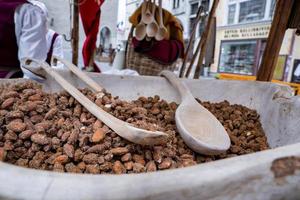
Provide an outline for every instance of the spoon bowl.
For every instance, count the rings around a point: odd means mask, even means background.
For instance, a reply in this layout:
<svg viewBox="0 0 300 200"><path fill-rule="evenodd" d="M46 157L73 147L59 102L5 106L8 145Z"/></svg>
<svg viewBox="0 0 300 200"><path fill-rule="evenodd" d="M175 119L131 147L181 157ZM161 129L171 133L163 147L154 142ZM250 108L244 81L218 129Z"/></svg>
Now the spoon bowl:
<svg viewBox="0 0 300 200"><path fill-rule="evenodd" d="M151 1L152 5L152 13L151 13L153 17L152 18L152 22L148 24L146 28L146 32L148 37L155 37L155 35L156 35L159 28L159 27L155 19L156 2L155 0L154 0L153 1L152 3Z"/></svg>
<svg viewBox="0 0 300 200"><path fill-rule="evenodd" d="M146 29L146 33L148 37L155 37L159 29L159 28L158 24L154 21L153 22L147 25Z"/></svg>
<svg viewBox="0 0 300 200"><path fill-rule="evenodd" d="M225 129L215 116L205 108L197 102L185 84L179 81L175 75L175 74L169 71L164 71L160 73L169 80L174 87L176 87L180 94L182 99L181 103L177 109L175 115L175 119L177 128L181 136L187 145L196 152L207 155L215 155L226 152L230 146L230 139Z"/></svg>
<svg viewBox="0 0 300 200"><path fill-rule="evenodd" d="M166 38L168 34L168 30L164 27L159 27L159 28L156 35L155 34L155 39L158 41L160 41Z"/></svg>
<svg viewBox="0 0 300 200"><path fill-rule="evenodd" d="M144 23L140 23L136 26L135 31L135 35L136 39L140 41L144 39L146 36L146 25Z"/></svg>
<svg viewBox="0 0 300 200"><path fill-rule="evenodd" d="M220 122L207 110L200 105L197 101L193 99L188 100L183 102L178 108L175 115L176 126L184 141L188 141L188 146L196 152L208 155L213 155L225 152L230 146L230 140L228 136L226 131Z"/></svg>

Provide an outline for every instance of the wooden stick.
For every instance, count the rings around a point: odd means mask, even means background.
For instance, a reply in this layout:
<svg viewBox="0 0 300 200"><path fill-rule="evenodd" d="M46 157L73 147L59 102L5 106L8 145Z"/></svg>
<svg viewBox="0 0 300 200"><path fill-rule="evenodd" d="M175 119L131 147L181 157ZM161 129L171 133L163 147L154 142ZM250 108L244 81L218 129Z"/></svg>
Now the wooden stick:
<svg viewBox="0 0 300 200"><path fill-rule="evenodd" d="M78 57L79 39L79 0L74 0L73 9L73 20L72 37L72 51L73 49L72 56L72 63L77 66L78 64Z"/></svg>
<svg viewBox="0 0 300 200"><path fill-rule="evenodd" d="M184 56L184 58L182 66L180 72L179 77L183 77L185 71L188 58L190 54L192 43L193 43L195 39L195 35L198 24L201 19L201 13L202 13L204 9L203 6L200 6L198 9L196 18L192 31L189 42L186 52Z"/></svg>
<svg viewBox="0 0 300 200"><path fill-rule="evenodd" d="M219 0L214 0L211 11L210 11L207 24L205 29L202 35L201 40L203 37L203 42L201 48L200 54L194 75L194 79L198 78L200 77L200 73L205 55L206 50L207 46L207 39L210 34L211 30L211 27L213 23L213 18L215 15L216 10L219 3Z"/></svg>
<svg viewBox="0 0 300 200"><path fill-rule="evenodd" d="M257 81L270 81L272 80L274 71L277 63L278 57L280 50L288 24L291 12L293 6L294 0L278 0L276 6L276 8L274 18L272 23L271 28L262 60L257 76Z"/></svg>
<svg viewBox="0 0 300 200"><path fill-rule="evenodd" d="M193 66L196 60L196 58L197 58L201 48L203 41L202 36L200 40L201 41L199 41L195 52L190 63L186 73L185 76L187 78L188 78L191 72Z"/></svg>

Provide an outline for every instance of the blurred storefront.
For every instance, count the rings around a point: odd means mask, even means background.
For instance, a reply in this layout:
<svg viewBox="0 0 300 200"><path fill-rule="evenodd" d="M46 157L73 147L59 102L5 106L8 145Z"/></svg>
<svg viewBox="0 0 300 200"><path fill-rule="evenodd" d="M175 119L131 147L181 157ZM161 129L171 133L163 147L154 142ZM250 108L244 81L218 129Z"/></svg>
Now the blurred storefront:
<svg viewBox="0 0 300 200"><path fill-rule="evenodd" d="M220 73L226 73L242 75L253 75L255 76L258 70L265 47L270 28L275 6L275 0L225 0L220 2L217 12L217 30L215 54L215 61L211 68L211 72ZM286 33L274 75L275 80L291 81L293 70L293 63L300 59L300 54L297 54L296 46L300 47L300 42L298 38L295 38L294 30L288 30ZM299 70L299 77L300 75L300 68Z"/></svg>

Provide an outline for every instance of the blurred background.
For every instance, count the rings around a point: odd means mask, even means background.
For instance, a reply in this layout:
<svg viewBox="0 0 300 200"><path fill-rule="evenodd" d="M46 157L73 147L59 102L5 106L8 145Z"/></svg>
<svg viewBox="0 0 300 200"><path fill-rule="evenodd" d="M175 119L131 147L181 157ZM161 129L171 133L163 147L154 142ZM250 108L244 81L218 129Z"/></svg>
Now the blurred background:
<svg viewBox="0 0 300 200"><path fill-rule="evenodd" d="M216 26L212 59L212 63L204 67L202 75L212 77L218 74L226 73L240 75L256 75L258 70L265 47L271 24L275 6L275 0L221 0L216 11ZM124 51L131 25L128 20L129 16L140 6L142 0L110 0L103 3L97 42L97 54L95 58L100 64L102 70L108 70L112 61L109 56L113 51ZM273 79L289 82L300 82L299 77L295 76L294 72L300 63L300 37L295 36L294 30L288 30L285 35L284 41L281 48ZM184 38L186 42L188 41L198 8L201 4L208 11L212 5L212 0L163 0L163 7L171 12L178 18L184 29ZM45 3L49 10L49 26L57 32L65 35L65 39L70 39L70 24L72 17L71 8L72 2L65 0L52 0L52 1L40 0ZM71 60L71 43L65 40L64 42L65 56L68 60ZM204 21L197 26L195 43L197 43L204 29ZM81 23L80 24L80 30L79 49L81 49L85 36ZM81 52L79 52L79 66L83 66Z"/></svg>

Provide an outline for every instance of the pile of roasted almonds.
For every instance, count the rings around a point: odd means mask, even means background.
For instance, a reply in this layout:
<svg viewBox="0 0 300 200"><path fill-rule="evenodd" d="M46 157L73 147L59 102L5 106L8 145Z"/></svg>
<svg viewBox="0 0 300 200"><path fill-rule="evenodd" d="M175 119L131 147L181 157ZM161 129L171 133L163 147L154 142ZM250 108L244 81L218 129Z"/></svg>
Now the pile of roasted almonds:
<svg viewBox="0 0 300 200"><path fill-rule="evenodd" d="M169 103L163 100L159 96L149 97L142 97L130 102L124 101L107 93L104 97L98 98L89 90L85 89L81 90L87 97L98 105L118 118L136 126L152 130L160 130L169 134L170 138L167 144L163 146L143 146L134 144L123 139L98 120L66 92L52 94L43 92L40 86L30 82L0 86L0 161L31 168L63 172L103 174L107 173L111 174L134 173L148 172L189 166L205 162L261 151L269 148L257 112L240 105L231 105L226 101L219 103L199 102L214 114L224 126L230 136L232 145L226 154L215 156L206 156L195 153L187 147L180 136L176 131L174 116L177 106L175 102Z"/></svg>

